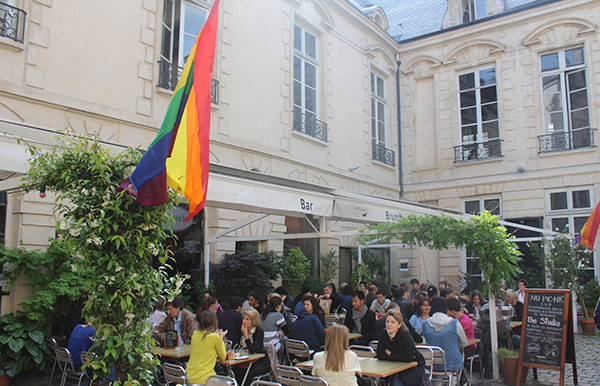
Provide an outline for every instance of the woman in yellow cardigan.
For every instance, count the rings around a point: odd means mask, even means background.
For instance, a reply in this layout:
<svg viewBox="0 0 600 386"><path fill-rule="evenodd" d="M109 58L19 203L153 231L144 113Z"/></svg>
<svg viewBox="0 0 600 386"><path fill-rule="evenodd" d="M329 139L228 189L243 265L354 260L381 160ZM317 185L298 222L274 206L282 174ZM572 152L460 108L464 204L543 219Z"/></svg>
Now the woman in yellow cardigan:
<svg viewBox="0 0 600 386"><path fill-rule="evenodd" d="M206 310L196 315L199 321L200 329L194 332L192 337L190 359L187 368L188 378L191 384L199 384L204 385L209 376L216 374L214 370L217 359L226 360L226 350L223 338L228 332L218 329L218 321L216 313L210 310Z"/></svg>

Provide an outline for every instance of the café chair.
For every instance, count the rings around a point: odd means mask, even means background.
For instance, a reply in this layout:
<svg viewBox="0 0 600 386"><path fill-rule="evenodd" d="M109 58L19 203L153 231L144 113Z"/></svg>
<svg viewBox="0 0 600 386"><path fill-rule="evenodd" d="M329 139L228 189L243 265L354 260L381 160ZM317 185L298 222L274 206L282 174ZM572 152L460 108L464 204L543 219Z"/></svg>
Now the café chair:
<svg viewBox="0 0 600 386"><path fill-rule="evenodd" d="M46 344L50 351L53 359L53 366L48 385L51 385L54 377L55 370L57 366L58 365L60 373L61 375L63 371L62 364L58 359L56 355L55 350L58 346L57 341L53 338L46 338L45 340Z"/></svg>
<svg viewBox="0 0 600 386"><path fill-rule="evenodd" d="M374 340L370 342L369 345L375 352L376 354L378 346L378 341L376 340Z"/></svg>
<svg viewBox="0 0 600 386"><path fill-rule="evenodd" d="M310 360L314 350L310 350L310 349L306 342L300 340L288 339L284 341L288 362L288 363L293 364L301 362L300 358L306 361ZM290 354L294 355L295 358L292 361Z"/></svg>
<svg viewBox="0 0 600 386"><path fill-rule="evenodd" d="M294 366L277 365L276 368L275 373L277 381L284 386L300 386L299 382L299 378L303 375L303 372L298 368Z"/></svg>
<svg viewBox="0 0 600 386"><path fill-rule="evenodd" d="M82 368L84 364L89 366L81 370L85 372L85 375L89 378L89 382L88 386L111 386L113 382L107 379L99 377L96 379L94 379L94 370L90 364L90 359L95 357L95 353L89 353L84 351L80 353L80 357L82 362Z"/></svg>
<svg viewBox="0 0 600 386"><path fill-rule="evenodd" d="M483 381L483 367L481 358L479 354L474 354L470 357L464 358L464 351L463 354L463 363L465 363L469 362L469 372L468 385L471 386L472 384L473 367L473 363L476 359L478 361L480 369L480 373L482 381ZM464 369L464 364L463 367Z"/></svg>
<svg viewBox="0 0 600 386"><path fill-rule="evenodd" d="M267 381L259 380L255 380L249 385L252 386L282 386L280 383Z"/></svg>
<svg viewBox="0 0 600 386"><path fill-rule="evenodd" d="M320 377L310 376L304 375L299 378L300 386L329 386L327 382L327 381Z"/></svg>
<svg viewBox="0 0 600 386"><path fill-rule="evenodd" d="M335 314L328 314L330 315L326 315L325 318L327 328L331 328L332 326L337 324L341 324L341 320L339 316Z"/></svg>
<svg viewBox="0 0 600 386"><path fill-rule="evenodd" d="M163 368L165 375L166 380L169 385L172 381L175 385L179 384L186 385L190 385L187 376L186 370L182 366L170 363L163 363Z"/></svg>
<svg viewBox="0 0 600 386"><path fill-rule="evenodd" d="M232 377L223 376L219 375L211 375L206 381L205 386L238 386L236 379Z"/></svg>
<svg viewBox="0 0 600 386"><path fill-rule="evenodd" d="M369 358L374 358L376 357L376 353L374 349L373 348L369 346L355 345L350 345L349 350L355 353L358 357Z"/></svg>
<svg viewBox="0 0 600 386"><path fill-rule="evenodd" d="M62 365L63 371L61 381L61 386L64 386L67 378L75 379L78 380L78 386L80 386L82 379L86 372L75 370L74 364L72 356L68 349L60 347L55 347L55 354L58 360Z"/></svg>
<svg viewBox="0 0 600 386"><path fill-rule="evenodd" d="M445 383L451 386L460 379L460 371L451 371L447 370L445 352L442 348L436 346L417 345L415 346L423 356L425 360L425 370L430 382L439 382L443 384Z"/></svg>

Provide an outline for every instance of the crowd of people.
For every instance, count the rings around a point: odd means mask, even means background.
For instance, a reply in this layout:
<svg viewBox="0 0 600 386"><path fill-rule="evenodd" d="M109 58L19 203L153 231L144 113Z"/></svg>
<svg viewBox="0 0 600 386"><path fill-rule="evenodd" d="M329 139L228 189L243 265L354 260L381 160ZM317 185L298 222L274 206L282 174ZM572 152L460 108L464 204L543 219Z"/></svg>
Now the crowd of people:
<svg viewBox="0 0 600 386"><path fill-rule="evenodd" d="M447 370L460 370L463 365L463 350L466 357L481 352L489 335L489 307L480 291L473 290L468 299L455 293L453 286L443 280L436 286L411 279L410 284L392 285L387 293L373 285L361 282L357 290L344 282L339 293L333 283L326 283L321 294L312 294L309 288L303 288L298 296L292 298L284 287L280 287L263 299L260 294L251 291L245 299L238 297L231 298L225 310L213 292L206 292L200 308L194 313L186 309L182 301L176 298L168 302L162 298L156 303L147 321L152 327L153 337L162 340L166 331L176 331L179 343L191 345L187 373L191 383L204 384L209 376L214 375L216 361L226 359L227 349L237 348L266 355L252 365L246 379L246 386L256 376L269 372L271 362L287 363L284 339L303 340L315 354L313 374L321 376L334 386L349 382L356 385L356 375L360 376L360 365L355 354L348 349L349 345L366 345L378 340L377 357L383 360L420 363L414 369L397 374L392 381L393 386L420 385L424 362L414 344L437 345L445 350ZM69 348L77 361L81 351L87 351L93 344L95 330L83 321L70 331ZM521 320L523 312L522 298L527 282L521 278L518 291L505 288L506 298L500 302L514 320ZM504 332L512 345L518 347L520 340L520 327L511 331L509 322ZM343 322L327 330L326 313L341 315ZM247 368L234 368L237 380L241 384ZM480 345L467 345L467 340L481 338ZM349 341L349 333L359 334L358 338ZM265 349L265 344L273 348L274 355ZM232 347L226 347L225 341L229 341Z"/></svg>

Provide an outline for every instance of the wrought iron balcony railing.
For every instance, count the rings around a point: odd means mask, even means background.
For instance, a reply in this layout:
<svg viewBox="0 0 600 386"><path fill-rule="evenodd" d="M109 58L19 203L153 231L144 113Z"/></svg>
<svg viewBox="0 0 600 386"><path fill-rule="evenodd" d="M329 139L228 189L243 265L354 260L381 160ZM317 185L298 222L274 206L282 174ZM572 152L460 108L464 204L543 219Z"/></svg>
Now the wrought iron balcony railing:
<svg viewBox="0 0 600 386"><path fill-rule="evenodd" d="M24 32L26 12L20 9L0 1L0 37L5 37L21 43L24 43Z"/></svg>
<svg viewBox="0 0 600 386"><path fill-rule="evenodd" d="M293 130L300 132L323 141L327 143L327 124L317 119L315 113L307 112L303 113L300 109L293 109Z"/></svg>
<svg viewBox="0 0 600 386"><path fill-rule="evenodd" d="M157 86L163 88L168 89L172 91L176 88L179 78L183 70L183 67L176 66L164 60L158 61L159 67L159 77ZM213 78L211 88L211 103L218 105L219 103L219 81Z"/></svg>
<svg viewBox="0 0 600 386"><path fill-rule="evenodd" d="M378 142L372 141L372 159L383 163L391 166L395 166L395 151L388 149L384 146L377 143Z"/></svg>
<svg viewBox="0 0 600 386"><path fill-rule="evenodd" d="M502 139L496 139L483 142L478 142L456 146L454 147L455 153L455 163L474 160L480 160L484 159L502 157L501 145Z"/></svg>
<svg viewBox="0 0 600 386"><path fill-rule="evenodd" d="M594 140L594 133L597 129L588 128L564 132L563 131L545 135L538 136L539 142L539 153L543 153L559 151L567 151L577 149L595 147Z"/></svg>

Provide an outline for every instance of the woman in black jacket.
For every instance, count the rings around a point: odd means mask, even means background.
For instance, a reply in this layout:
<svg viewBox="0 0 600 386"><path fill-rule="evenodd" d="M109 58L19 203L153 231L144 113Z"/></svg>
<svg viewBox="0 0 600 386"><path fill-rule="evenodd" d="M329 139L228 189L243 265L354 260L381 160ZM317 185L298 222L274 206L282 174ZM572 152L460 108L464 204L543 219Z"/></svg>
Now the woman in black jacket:
<svg viewBox="0 0 600 386"><path fill-rule="evenodd" d="M245 382L243 386L249 385L255 376L265 374L270 371L270 361L268 356L264 347L264 332L260 326L261 320L260 314L254 309L248 309L243 312L241 331L242 336L239 347L248 349L250 354L261 353L266 355L262 358L257 360L251 367ZM241 385L248 368L237 367L233 367L236 379L239 385Z"/></svg>
<svg viewBox="0 0 600 386"><path fill-rule="evenodd" d="M391 382L391 386L420 386L424 373L425 362L423 357L416 348L413 340L408 330L404 325L402 314L399 310L391 309L386 314L386 329L380 333L377 350L377 359L382 360L401 362L418 362L417 366L393 375Z"/></svg>

